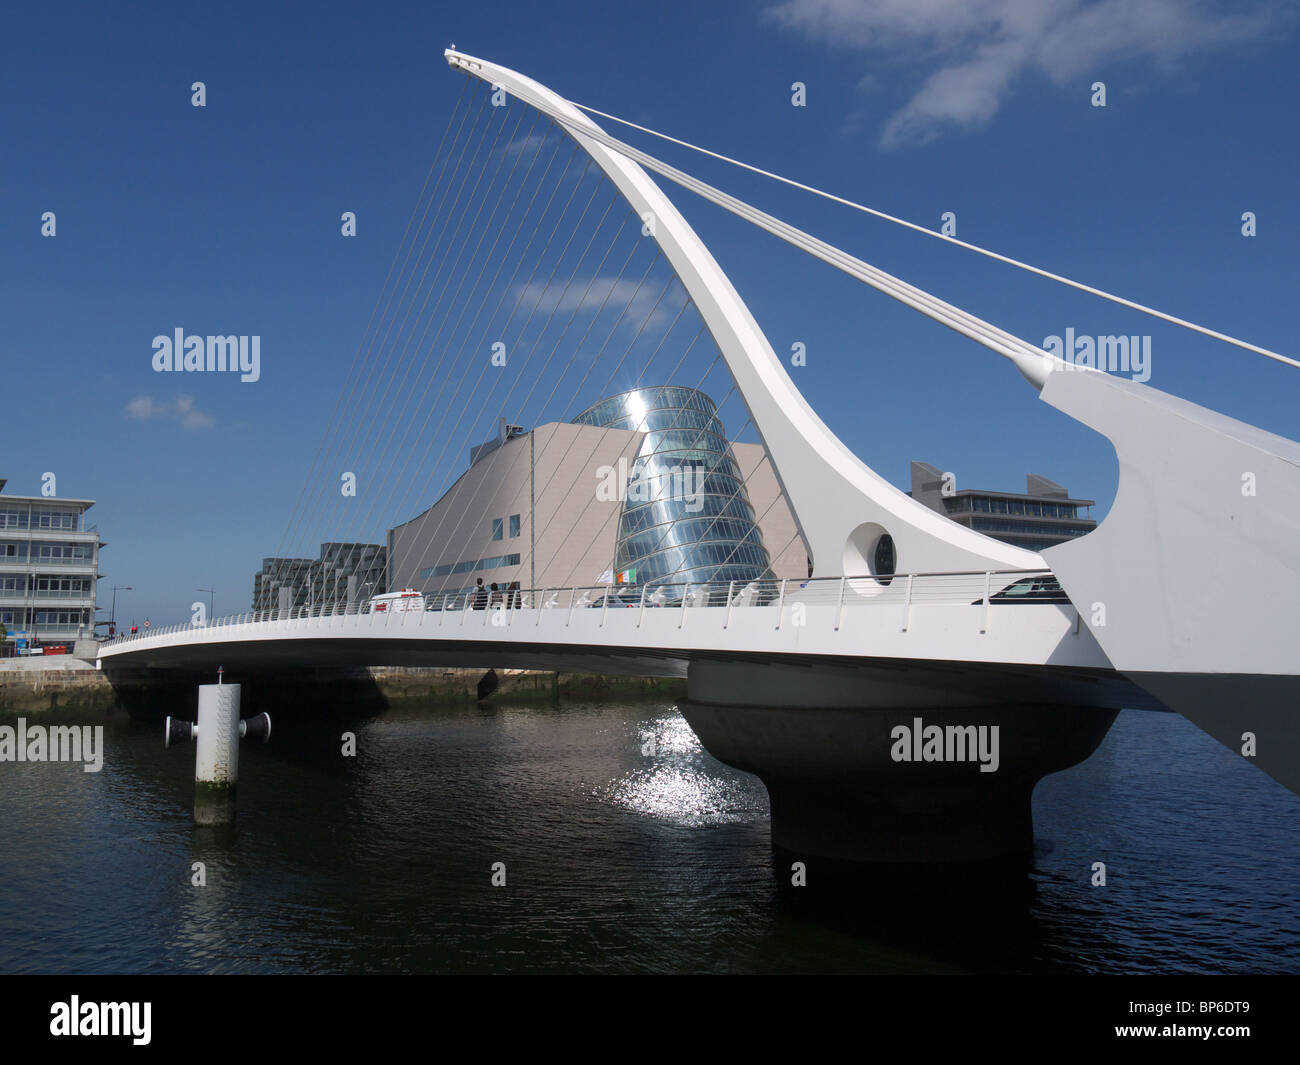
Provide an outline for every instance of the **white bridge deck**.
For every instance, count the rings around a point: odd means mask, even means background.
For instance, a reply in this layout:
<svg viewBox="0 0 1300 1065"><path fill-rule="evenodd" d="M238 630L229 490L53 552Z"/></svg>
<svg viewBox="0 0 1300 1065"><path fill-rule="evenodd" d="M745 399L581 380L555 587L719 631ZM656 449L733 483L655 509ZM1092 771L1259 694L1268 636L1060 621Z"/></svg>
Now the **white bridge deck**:
<svg viewBox="0 0 1300 1065"><path fill-rule="evenodd" d="M581 670L686 677L691 661L704 658L815 662L898 673L904 667L918 695L933 701L987 697L1070 701L1099 705L1149 706L1152 702L1118 676L1072 603L997 596L1011 584L1051 573L1037 570L952 574L900 574L891 579L837 578L744 585L693 585L684 596L679 585L674 601L661 601L653 589L599 587L515 591L519 606L507 607L505 591L480 608L466 595L431 600L426 610L368 612L368 603L342 610L247 613L215 620L206 625L180 624L120 637L102 646L99 660L105 669L166 668L288 669L314 666L443 665Z"/></svg>

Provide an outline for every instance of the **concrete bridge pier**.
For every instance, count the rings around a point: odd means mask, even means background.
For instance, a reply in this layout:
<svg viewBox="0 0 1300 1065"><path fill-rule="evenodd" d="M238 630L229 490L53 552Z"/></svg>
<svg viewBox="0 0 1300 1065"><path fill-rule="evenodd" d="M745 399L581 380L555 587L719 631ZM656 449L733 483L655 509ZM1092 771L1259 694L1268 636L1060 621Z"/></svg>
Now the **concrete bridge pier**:
<svg viewBox="0 0 1300 1065"><path fill-rule="evenodd" d="M865 669L699 661L691 664L683 714L708 751L725 763L760 776L770 793L773 848L782 861L817 862L885 864L900 868L1027 857L1033 846L1031 803L1032 789L1044 775L1077 764L1098 748L1117 711L1087 707L974 701L968 706L919 686L915 705L898 705L898 679Z"/></svg>

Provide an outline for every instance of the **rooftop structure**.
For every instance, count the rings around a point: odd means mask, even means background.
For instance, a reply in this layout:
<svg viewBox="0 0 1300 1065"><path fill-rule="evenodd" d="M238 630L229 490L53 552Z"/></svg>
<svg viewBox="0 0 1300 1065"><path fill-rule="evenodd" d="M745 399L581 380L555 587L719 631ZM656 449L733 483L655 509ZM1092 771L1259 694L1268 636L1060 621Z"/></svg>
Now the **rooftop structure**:
<svg viewBox="0 0 1300 1065"><path fill-rule="evenodd" d="M911 465L912 497L961 525L1014 546L1038 550L1083 536L1097 527L1097 522L1089 515L1079 515L1095 506L1094 500L1071 498L1066 488L1040 475L1027 474L1027 490L1025 494L979 489L956 489L956 476L924 462L913 461Z"/></svg>

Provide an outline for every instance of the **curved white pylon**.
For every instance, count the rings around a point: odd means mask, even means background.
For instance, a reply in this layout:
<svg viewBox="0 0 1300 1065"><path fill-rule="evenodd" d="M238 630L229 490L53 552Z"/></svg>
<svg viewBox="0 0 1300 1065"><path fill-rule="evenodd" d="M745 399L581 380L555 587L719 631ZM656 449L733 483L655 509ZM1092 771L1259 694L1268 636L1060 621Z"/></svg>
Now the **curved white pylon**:
<svg viewBox="0 0 1300 1065"><path fill-rule="evenodd" d="M601 131L585 114L543 85L507 68L449 49L444 53L450 66L475 76L545 113L562 115L568 132L614 183L638 215L654 217L653 236L696 306L727 365L765 447L800 528L818 576L862 576L871 572L875 541L886 531L894 540L897 572L932 572L1038 568L1044 564L1039 554L999 542L959 525L907 496L859 460L819 418L794 384L744 302L700 238L641 166L581 131Z"/></svg>

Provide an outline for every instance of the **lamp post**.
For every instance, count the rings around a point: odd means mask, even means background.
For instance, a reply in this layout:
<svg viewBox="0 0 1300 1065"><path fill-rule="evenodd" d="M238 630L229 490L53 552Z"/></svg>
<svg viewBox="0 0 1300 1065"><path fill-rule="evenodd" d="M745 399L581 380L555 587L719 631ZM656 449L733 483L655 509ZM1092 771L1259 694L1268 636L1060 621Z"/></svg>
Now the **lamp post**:
<svg viewBox="0 0 1300 1065"><path fill-rule="evenodd" d="M113 591L111 614L111 622L114 633L116 633L116 623L115 610L116 592L119 590L133 590L132 586L112 586L112 593Z"/></svg>
<svg viewBox="0 0 1300 1065"><path fill-rule="evenodd" d="M210 623L215 618L214 611L214 597L215 593L214 589L196 589L202 593L208 593L210 597L208 618Z"/></svg>

